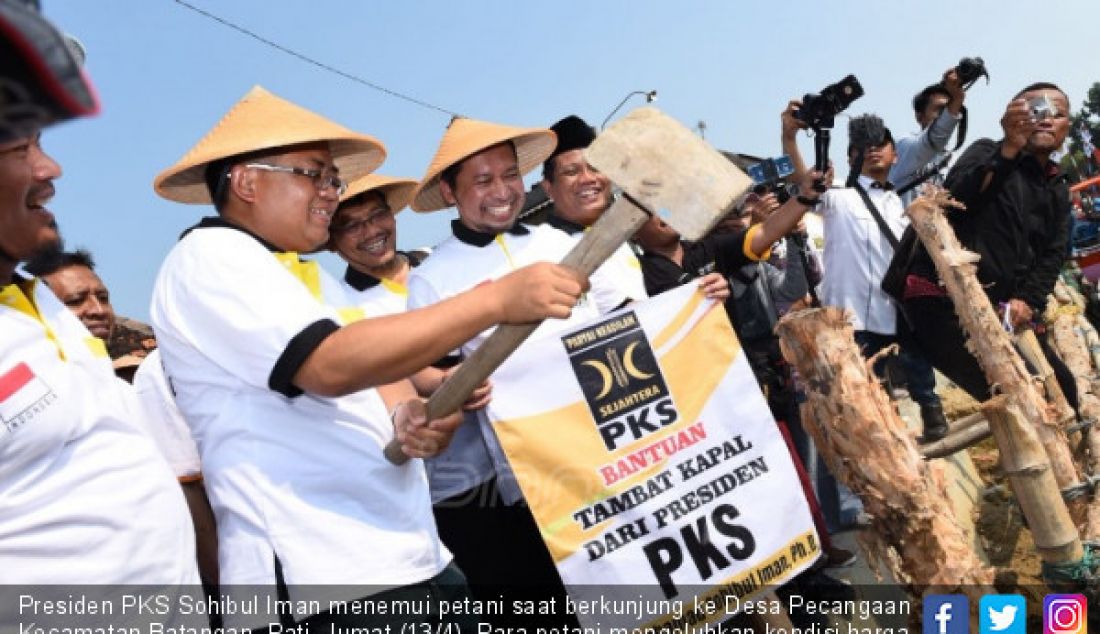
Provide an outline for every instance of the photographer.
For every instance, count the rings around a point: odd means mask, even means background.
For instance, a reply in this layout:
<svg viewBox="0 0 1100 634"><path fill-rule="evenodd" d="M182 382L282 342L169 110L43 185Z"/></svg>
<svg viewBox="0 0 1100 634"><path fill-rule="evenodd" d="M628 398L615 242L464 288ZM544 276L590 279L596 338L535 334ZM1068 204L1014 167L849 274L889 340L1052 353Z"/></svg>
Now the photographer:
<svg viewBox="0 0 1100 634"><path fill-rule="evenodd" d="M927 86L913 98L913 106L916 119L922 131L898 140L896 145L897 161L890 171L890 181L900 186L905 186L919 177L918 173L931 162L945 159L947 144L963 116L963 104L966 94L962 86L957 67L953 67L944 72L941 82ZM900 194L904 206L908 206L917 195L917 188ZM926 181L939 183L943 181L938 173Z"/></svg>
<svg viewBox="0 0 1100 634"><path fill-rule="evenodd" d="M848 149L849 162L858 165L862 154L862 167L854 187L830 189L823 194L817 212L823 217L825 238L825 269L821 292L821 303L846 309L852 316L855 338L866 358L897 342L897 312L892 300L879 288L882 278L892 258L896 241L908 224L901 202L887 177L897 158L892 135L877 117L867 115L851 120L849 137L865 136L865 149L850 145ZM900 360L907 376L910 394L919 405L924 431L921 442L930 442L946 436L947 426L940 400L934 390L935 380L931 365L911 346L903 346ZM796 181L806 170L795 137L798 131L809 126L796 115L802 103L792 100L782 115L782 151L792 158ZM874 369L881 377L885 363L880 361Z"/></svg>
<svg viewBox="0 0 1100 634"><path fill-rule="evenodd" d="M967 149L950 172L946 184L953 196L966 205L966 210L950 210L947 216L962 246L980 255L977 274L991 302L998 307L1013 330L1030 326L1034 317L1042 312L1065 257L1069 230L1070 197L1062 174L1050 155L1063 145L1069 129L1069 97L1056 85L1043 82L1024 87L1008 104L1001 119L1003 140L980 139ZM981 402L991 397L984 372L965 347L965 339L952 304L939 282L933 263L921 245L908 268L902 304L912 324L915 337L938 369ZM1065 366L1048 352L1047 356L1072 407L1078 408L1075 385Z"/></svg>

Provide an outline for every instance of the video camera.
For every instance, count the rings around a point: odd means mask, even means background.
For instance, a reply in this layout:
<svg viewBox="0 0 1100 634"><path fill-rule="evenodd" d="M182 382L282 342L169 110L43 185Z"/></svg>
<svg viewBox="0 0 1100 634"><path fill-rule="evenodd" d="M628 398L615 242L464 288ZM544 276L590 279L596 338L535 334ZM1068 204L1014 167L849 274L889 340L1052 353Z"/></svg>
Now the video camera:
<svg viewBox="0 0 1100 634"><path fill-rule="evenodd" d="M835 116L847 108L853 102L864 94L864 90L855 75L849 75L841 80L822 89L819 94L805 94L801 105L794 116L816 131L820 129L833 127Z"/></svg>
<svg viewBox="0 0 1100 634"><path fill-rule="evenodd" d="M969 89L980 77L984 76L989 84L990 78L982 58L978 57L971 58L967 57L961 59L955 69L960 83L964 90Z"/></svg>
<svg viewBox="0 0 1100 634"><path fill-rule="evenodd" d="M754 181L753 193L759 196L763 196L770 192L775 194L779 203L783 205L791 196L784 182L785 178L795 172L791 158L785 155L776 158L770 158L748 166L745 171Z"/></svg>
<svg viewBox="0 0 1100 634"><path fill-rule="evenodd" d="M828 148L830 141L830 130L834 124L835 116L847 108L853 102L864 94L862 86L854 75L849 75L841 80L824 88L819 94L807 94L803 97L802 104L794 113L794 117L802 121L815 132L815 160L814 169L823 173L828 170ZM815 181L814 190L820 192L827 191L827 185L820 181Z"/></svg>

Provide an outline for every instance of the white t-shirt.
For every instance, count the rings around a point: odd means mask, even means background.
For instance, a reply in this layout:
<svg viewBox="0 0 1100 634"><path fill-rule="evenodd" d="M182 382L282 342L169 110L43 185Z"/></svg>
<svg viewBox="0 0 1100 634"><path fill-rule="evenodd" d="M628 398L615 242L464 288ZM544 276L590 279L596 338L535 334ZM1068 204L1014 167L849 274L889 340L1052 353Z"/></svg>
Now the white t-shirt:
<svg viewBox="0 0 1100 634"><path fill-rule="evenodd" d="M559 262L574 245L574 239L549 225L530 227L519 225L511 232L500 234L482 246L470 241L486 237L481 233L470 238L471 231L455 224L455 234L436 247L431 257L411 273L408 282L408 310L420 308L454 296L481 284L497 279L521 267L538 262ZM433 501L438 502L468 490L496 475L501 495L506 503L516 503L522 496L501 448L483 410L467 415L465 423L459 428L446 451L427 462L432 485ZM529 339L534 340L580 324L619 307L629 299L618 286L610 282L605 271L599 268L591 277L591 289L565 320L552 319L544 321ZM466 358L491 335L495 328L490 328L463 344L459 352L461 357Z"/></svg>
<svg viewBox="0 0 1100 634"><path fill-rule="evenodd" d="M292 385L293 374L322 340L337 329L345 296L340 285L312 262L301 265L295 254L282 261L257 238L216 218L206 219L179 242L168 255L155 284L151 313L166 371L200 451L205 484L218 521L221 584L275 585L277 557L293 600L301 584L372 584L375 590L421 582L439 573L452 558L437 536L423 463L414 459L397 468L383 458L383 448L394 437L391 419L376 389L335 398L303 393ZM345 588L349 596L325 596L344 600L363 595L364 589Z"/></svg>
<svg viewBox="0 0 1100 634"><path fill-rule="evenodd" d="M166 462L136 422L128 387L116 379L105 348L47 288L35 279L27 296L18 285L0 286L0 585L69 584L198 584L194 531L184 497Z"/></svg>
<svg viewBox="0 0 1100 634"><path fill-rule="evenodd" d="M822 203L818 208L824 223L824 272L821 287L821 301L825 304L851 310L853 328L888 335L896 334L896 309L888 295L882 291L880 284L893 255L893 248L855 188L829 189L822 196ZM899 198L894 192L871 186L872 180L862 175L859 180L887 224L899 239L909 222Z"/></svg>
<svg viewBox="0 0 1100 634"><path fill-rule="evenodd" d="M649 297L645 287L644 277L640 261L628 244L622 244L598 269L599 273L613 285L613 291L605 289L595 289L591 291L596 297L597 303L605 313L619 306L614 306L609 309L605 306L616 297L624 296L634 301L641 301ZM585 230L581 226L552 215L546 224L554 227L566 234L572 239L574 245L583 238ZM611 292L611 297L607 298L599 297L604 292Z"/></svg>
<svg viewBox="0 0 1100 634"><path fill-rule="evenodd" d="M349 265L346 270L342 282L345 292L351 304L361 309L366 317L375 317L400 313L406 311L408 291L406 286L392 280L374 278L358 271ZM415 260L410 256L401 254L408 259L410 267L419 266L419 260Z"/></svg>
<svg viewBox="0 0 1100 634"><path fill-rule="evenodd" d="M201 475L201 463L196 445L189 428L177 406L170 386L164 373L159 350L152 350L137 368L132 383L142 414L139 419L171 467L177 478L183 481L195 480Z"/></svg>

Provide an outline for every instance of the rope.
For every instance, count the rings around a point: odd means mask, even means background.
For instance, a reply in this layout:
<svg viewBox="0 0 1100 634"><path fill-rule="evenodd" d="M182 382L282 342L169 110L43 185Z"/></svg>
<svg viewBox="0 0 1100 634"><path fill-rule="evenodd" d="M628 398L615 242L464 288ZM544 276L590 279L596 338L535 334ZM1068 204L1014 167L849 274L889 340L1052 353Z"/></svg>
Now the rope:
<svg viewBox="0 0 1100 634"><path fill-rule="evenodd" d="M1057 564L1042 562L1041 575L1045 583L1053 588L1071 584L1077 586L1093 584L1097 578L1096 573L1097 564L1100 563L1100 542L1083 542L1084 552L1082 559L1076 562Z"/></svg>
<svg viewBox="0 0 1100 634"><path fill-rule="evenodd" d="M177 3L195 12L252 38L266 45L312 65L373 89L428 109L434 110L452 117L462 116L457 113L416 98L403 94L323 63L268 39L261 36L245 28L199 8L183 0L173 0Z"/></svg>

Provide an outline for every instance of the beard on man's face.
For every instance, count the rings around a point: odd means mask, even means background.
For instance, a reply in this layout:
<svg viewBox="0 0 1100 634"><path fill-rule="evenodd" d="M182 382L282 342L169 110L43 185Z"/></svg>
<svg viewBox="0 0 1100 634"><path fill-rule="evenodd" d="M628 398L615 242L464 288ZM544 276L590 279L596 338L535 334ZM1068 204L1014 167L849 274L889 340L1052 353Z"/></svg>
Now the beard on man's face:
<svg viewBox="0 0 1100 634"><path fill-rule="evenodd" d="M54 261L58 260L64 251L64 242L62 237L56 220L50 222L49 227L54 230L55 238L45 241L34 248L29 257L25 261Z"/></svg>

